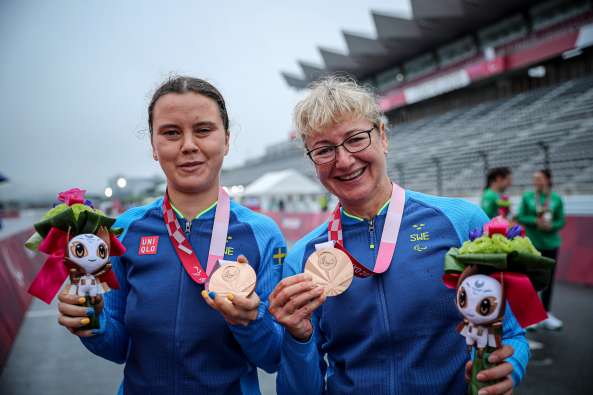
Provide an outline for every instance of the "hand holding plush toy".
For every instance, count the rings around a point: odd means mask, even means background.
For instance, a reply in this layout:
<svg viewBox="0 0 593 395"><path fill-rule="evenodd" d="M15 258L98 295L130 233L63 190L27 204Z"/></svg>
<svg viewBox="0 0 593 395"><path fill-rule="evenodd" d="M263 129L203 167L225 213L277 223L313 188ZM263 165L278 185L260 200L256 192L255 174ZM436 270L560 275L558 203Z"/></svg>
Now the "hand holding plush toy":
<svg viewBox="0 0 593 395"><path fill-rule="evenodd" d="M106 216L99 210L95 209L90 201L84 199L84 190L74 188L59 194L58 199L63 202L46 213L41 221L34 225L36 232L25 244L27 248L47 254L48 257L29 288L29 293L49 304L55 296L65 279L70 276L72 282L69 293L85 297L85 306L94 307L95 297L113 288L118 288L117 278L110 270L109 256L121 256L126 250L115 236L116 230L111 228L115 220ZM86 328L99 328L98 320L96 316Z"/></svg>
<svg viewBox="0 0 593 395"><path fill-rule="evenodd" d="M496 365L489 362L489 358L492 353L502 348L502 322L507 301L521 326L526 327L545 319L547 315L536 291L545 288L549 281L551 269L555 262L541 255L533 246L520 226L510 226L507 220L499 216L487 223L484 228L470 231L470 240L465 242L461 248L451 248L445 258L445 285L451 288L456 288L456 306L464 318L458 328L468 347L468 351L475 351L473 356L471 378L468 389L468 394L477 395L481 388L495 384L495 382L481 382L476 378L479 373Z"/></svg>

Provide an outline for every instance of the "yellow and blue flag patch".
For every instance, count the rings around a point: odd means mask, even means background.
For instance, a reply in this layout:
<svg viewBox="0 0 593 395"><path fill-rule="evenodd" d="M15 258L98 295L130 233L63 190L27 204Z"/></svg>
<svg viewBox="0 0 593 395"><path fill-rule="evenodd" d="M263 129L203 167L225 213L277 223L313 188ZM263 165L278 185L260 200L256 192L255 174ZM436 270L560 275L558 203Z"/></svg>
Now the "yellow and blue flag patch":
<svg viewBox="0 0 593 395"><path fill-rule="evenodd" d="M279 265L283 264L284 260L287 255L287 248L285 247L277 247L279 248L274 248L273 258L273 262L275 265Z"/></svg>

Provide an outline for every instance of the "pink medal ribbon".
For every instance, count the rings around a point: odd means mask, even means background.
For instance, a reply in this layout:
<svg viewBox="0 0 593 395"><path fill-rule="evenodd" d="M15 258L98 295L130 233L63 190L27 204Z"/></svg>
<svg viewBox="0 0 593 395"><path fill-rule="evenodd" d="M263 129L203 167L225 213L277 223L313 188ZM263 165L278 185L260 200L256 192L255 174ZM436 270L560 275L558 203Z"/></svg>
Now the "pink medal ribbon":
<svg viewBox="0 0 593 395"><path fill-rule="evenodd" d="M347 251L344 245L342 232L341 211L341 203L338 204L331 217L328 224L328 239L334 243L336 248L340 249L347 254L351 261L354 269L354 275L363 278L383 273L388 269L392 261L400 228L403 215L405 200L405 190L398 185L394 183L389 205L379 247L377 259L373 271L363 265Z"/></svg>
<svg viewBox="0 0 593 395"><path fill-rule="evenodd" d="M199 284L205 284L208 280L210 275L216 266L219 259L223 259L230 216L230 197L221 187L218 196L217 204L212 232L206 270L204 270L179 224L169 200L167 192L164 197L162 208L166 226L170 239L185 270L191 279Z"/></svg>

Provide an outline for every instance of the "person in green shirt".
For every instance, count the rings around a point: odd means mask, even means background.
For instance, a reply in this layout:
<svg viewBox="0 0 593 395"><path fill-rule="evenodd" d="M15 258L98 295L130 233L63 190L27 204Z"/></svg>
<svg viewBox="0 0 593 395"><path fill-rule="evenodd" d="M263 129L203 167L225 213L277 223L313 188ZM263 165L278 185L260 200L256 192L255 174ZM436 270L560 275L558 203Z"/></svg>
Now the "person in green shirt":
<svg viewBox="0 0 593 395"><path fill-rule="evenodd" d="M512 173L509 167L497 167L489 170L486 179L486 184L481 201L481 207L485 212L489 218L493 218L499 215L499 210L501 206L502 199L502 195L512 184Z"/></svg>
<svg viewBox="0 0 593 395"><path fill-rule="evenodd" d="M543 255L556 260L561 241L559 232L565 225L563 202L559 195L551 190L552 186L552 176L549 169L543 169L534 173L533 179L534 191L528 191L523 194L519 207L517 221L525 227L526 233L534 245ZM555 265L552 274L549 287L541 293L542 302L548 314L548 319L540 323L544 328L552 330L560 330L564 324L550 312L552 293L554 281Z"/></svg>

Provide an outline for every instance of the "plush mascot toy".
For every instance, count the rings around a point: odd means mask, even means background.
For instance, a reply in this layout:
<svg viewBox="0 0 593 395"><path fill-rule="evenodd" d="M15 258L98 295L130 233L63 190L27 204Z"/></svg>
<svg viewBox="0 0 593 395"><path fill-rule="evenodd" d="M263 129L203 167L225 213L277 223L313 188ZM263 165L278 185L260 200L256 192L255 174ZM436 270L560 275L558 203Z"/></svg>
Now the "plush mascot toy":
<svg viewBox="0 0 593 395"><path fill-rule="evenodd" d="M115 219L107 217L103 212L94 208L91 202L84 199L84 190L74 188L59 194L58 199L63 202L46 213L40 222L34 225L36 232L25 244L27 248L47 254L47 258L41 269L29 287L29 293L49 304L53 299L68 276L71 280L69 294L85 296L85 306L94 307L96 296L102 294L112 288L118 288L118 282L110 267L109 256L122 256L126 250L116 237L117 229L111 229ZM99 328L99 322L95 315L89 324L82 329Z"/></svg>
<svg viewBox="0 0 593 395"><path fill-rule="evenodd" d="M444 281L446 286L456 289L456 306L464 318L458 329L473 356L472 374L468 389L468 394L477 395L481 388L495 383L480 383L476 377L479 372L494 366L487 361L491 353L502 346L502 322L507 302L519 323L523 328L546 319L547 315L536 292L547 287L554 260L542 256L525 235L524 229L519 226L510 227L507 220L499 216L484 225L483 229L477 229L470 232L470 240L465 242L461 248L451 248L445 258L445 270Z"/></svg>

